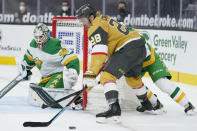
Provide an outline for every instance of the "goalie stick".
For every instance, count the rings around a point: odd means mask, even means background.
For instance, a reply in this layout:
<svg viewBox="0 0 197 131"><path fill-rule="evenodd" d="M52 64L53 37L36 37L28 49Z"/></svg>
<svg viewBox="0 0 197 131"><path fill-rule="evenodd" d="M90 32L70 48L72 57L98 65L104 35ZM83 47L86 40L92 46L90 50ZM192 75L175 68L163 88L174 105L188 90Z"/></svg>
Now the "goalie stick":
<svg viewBox="0 0 197 131"><path fill-rule="evenodd" d="M75 92L64 97L57 100L52 103L47 105L45 104L42 105L41 108L44 109L55 105L62 101L67 99L75 95L79 95L77 94L80 93L83 89L80 90Z"/></svg>
<svg viewBox="0 0 197 131"><path fill-rule="evenodd" d="M19 76L18 74L16 78L15 78L7 85L0 91L0 98L1 98L6 94L20 82L21 80L16 79L21 75L19 73Z"/></svg>
<svg viewBox="0 0 197 131"><path fill-rule="evenodd" d="M87 86L86 86L81 90L80 91L69 103L56 114L50 121L46 122L24 122L23 125L25 127L48 127L57 117L58 119L58 116L64 112L66 108L67 107L71 105L78 97L79 95L87 89Z"/></svg>

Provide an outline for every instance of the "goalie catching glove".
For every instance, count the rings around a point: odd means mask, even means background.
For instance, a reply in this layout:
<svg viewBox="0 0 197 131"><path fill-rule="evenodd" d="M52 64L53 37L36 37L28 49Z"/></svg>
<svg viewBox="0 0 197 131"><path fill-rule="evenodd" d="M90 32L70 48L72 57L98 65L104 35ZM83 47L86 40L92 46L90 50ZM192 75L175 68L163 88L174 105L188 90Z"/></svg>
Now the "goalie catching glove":
<svg viewBox="0 0 197 131"><path fill-rule="evenodd" d="M70 89L76 84L78 77L78 75L76 70L71 68L67 69L68 68L64 68L63 74L64 88L64 89L68 90L66 89Z"/></svg>
<svg viewBox="0 0 197 131"><path fill-rule="evenodd" d="M84 75L83 76L84 80L83 78L83 84L88 86L88 88L91 88L97 85L98 83L96 79L97 75L91 71L86 71Z"/></svg>
<svg viewBox="0 0 197 131"><path fill-rule="evenodd" d="M17 79L20 80L29 80L31 75L32 75L32 72L30 71L32 67L28 66L28 64L24 61L23 61L19 64L17 64L17 68L20 75Z"/></svg>

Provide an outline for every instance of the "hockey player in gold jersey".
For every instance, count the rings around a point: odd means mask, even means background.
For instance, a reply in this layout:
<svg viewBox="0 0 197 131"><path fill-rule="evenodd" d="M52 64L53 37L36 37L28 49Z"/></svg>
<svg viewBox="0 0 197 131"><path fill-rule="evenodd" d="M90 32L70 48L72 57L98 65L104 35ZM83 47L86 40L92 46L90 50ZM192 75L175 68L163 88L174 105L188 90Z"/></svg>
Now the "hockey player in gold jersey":
<svg viewBox="0 0 197 131"><path fill-rule="evenodd" d="M96 17L96 11L88 4L82 6L76 11L76 15L78 19L82 22L88 31L88 38L92 46L91 63L87 71L84 75L84 82L88 87L92 87L96 85L96 78L103 64L107 61L107 63L103 70L100 79L101 84L104 86L104 94L110 108L106 111L96 115L98 123L104 119L109 118L113 118L113 120L118 121L121 114L121 110L119 105L118 96L118 88L115 81L124 75L126 79L127 84L134 88L134 92L146 110L154 110L150 102L147 98L146 88L142 82L140 75L142 68L142 63L146 55L145 42L138 32L130 31L124 26L114 20L108 16L102 15Z"/></svg>

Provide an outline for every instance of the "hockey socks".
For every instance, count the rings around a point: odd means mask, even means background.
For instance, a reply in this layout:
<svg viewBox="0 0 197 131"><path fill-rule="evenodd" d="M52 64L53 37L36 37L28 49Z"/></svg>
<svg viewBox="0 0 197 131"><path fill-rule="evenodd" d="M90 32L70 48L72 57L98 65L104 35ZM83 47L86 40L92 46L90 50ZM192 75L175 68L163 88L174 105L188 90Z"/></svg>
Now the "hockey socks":
<svg viewBox="0 0 197 131"><path fill-rule="evenodd" d="M191 107L191 102L188 102L190 101L186 98L186 94L177 86L169 80L166 78L160 78L160 79L155 82L155 83L162 91L167 93L174 101L183 107L184 107L185 111L186 114L188 112L186 111L189 106ZM192 104L193 109L192 107L190 110L194 110L194 106Z"/></svg>
<svg viewBox="0 0 197 131"><path fill-rule="evenodd" d="M170 94L170 96L175 102L180 104L180 105L184 107L185 106L189 103L189 102L185 96L185 93L178 87L176 87L174 91Z"/></svg>
<svg viewBox="0 0 197 131"><path fill-rule="evenodd" d="M116 123L120 122L121 110L118 99L118 93L117 88L115 83L108 83L104 85L105 93L105 97L109 105L109 109L108 110L101 113L96 114L96 115L97 120L95 120L99 123L105 123L109 120L110 122L111 120Z"/></svg>

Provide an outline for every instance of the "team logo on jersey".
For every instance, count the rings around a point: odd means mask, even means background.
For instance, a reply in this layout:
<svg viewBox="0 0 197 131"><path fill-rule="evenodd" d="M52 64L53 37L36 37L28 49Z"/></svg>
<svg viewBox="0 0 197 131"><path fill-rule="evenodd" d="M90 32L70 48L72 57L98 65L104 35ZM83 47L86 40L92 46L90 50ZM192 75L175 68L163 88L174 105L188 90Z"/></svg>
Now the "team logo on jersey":
<svg viewBox="0 0 197 131"><path fill-rule="evenodd" d="M64 48L61 48L63 49L59 52L59 56L64 56L68 54L70 52Z"/></svg>
<svg viewBox="0 0 197 131"><path fill-rule="evenodd" d="M34 60L35 63L38 69L40 70L42 66L43 61L39 60L39 58L37 56Z"/></svg>

